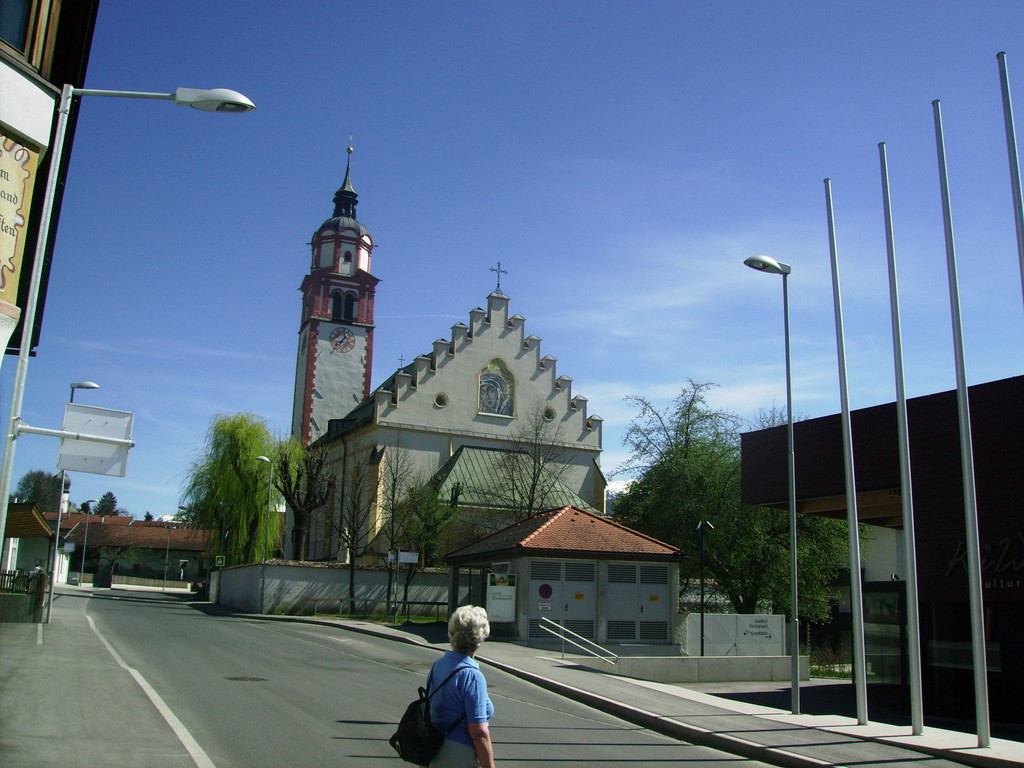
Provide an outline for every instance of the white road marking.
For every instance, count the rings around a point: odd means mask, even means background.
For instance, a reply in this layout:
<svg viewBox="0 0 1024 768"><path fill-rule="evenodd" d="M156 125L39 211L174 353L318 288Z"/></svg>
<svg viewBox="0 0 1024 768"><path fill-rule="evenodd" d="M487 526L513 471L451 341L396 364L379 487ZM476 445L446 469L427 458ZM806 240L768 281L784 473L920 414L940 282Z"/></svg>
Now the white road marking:
<svg viewBox="0 0 1024 768"><path fill-rule="evenodd" d="M37 627L37 634L36 645L43 645L43 624L38 622Z"/></svg>
<svg viewBox="0 0 1024 768"><path fill-rule="evenodd" d="M121 668L127 670L143 690L163 717L192 758L197 768L217 768L213 762L183 724L171 710L156 691L138 671L128 666L119 654L96 627L92 617L87 615L88 624Z"/></svg>

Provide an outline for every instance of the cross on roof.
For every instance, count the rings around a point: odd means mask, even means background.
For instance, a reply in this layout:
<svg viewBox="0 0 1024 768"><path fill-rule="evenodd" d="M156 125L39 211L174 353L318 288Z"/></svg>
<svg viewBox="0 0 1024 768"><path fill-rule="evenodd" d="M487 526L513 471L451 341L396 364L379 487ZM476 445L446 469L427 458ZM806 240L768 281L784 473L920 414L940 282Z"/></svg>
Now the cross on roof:
<svg viewBox="0 0 1024 768"><path fill-rule="evenodd" d="M502 274L508 274L507 270L502 269L500 261L497 261L497 267L488 268L490 269L488 270L497 273L497 284L495 289L497 293L501 293L501 287L500 282Z"/></svg>

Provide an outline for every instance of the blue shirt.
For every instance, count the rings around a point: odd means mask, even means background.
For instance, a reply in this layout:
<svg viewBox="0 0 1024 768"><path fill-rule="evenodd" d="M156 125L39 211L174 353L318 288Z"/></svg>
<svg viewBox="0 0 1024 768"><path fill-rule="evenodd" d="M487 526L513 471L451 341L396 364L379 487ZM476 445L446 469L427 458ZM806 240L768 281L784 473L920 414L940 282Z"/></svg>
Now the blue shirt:
<svg viewBox="0 0 1024 768"><path fill-rule="evenodd" d="M470 657L453 651L448 651L434 663L427 681L431 691L441 684L449 674L459 666L469 667L460 671L430 698L430 711L432 724L444 734L465 713L465 717L446 737L473 747L473 742L468 733L468 723L484 723L490 721L494 711L493 705L488 695L486 681L476 661Z"/></svg>

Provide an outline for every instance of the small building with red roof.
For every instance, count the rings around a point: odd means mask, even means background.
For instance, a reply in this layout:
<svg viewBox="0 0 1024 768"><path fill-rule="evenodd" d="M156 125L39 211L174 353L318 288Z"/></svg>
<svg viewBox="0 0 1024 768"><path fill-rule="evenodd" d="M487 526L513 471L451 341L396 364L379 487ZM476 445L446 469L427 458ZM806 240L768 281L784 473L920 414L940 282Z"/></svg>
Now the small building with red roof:
<svg viewBox="0 0 1024 768"><path fill-rule="evenodd" d="M480 572L486 584L485 601L494 635L536 643L556 640L544 627L541 619L548 619L581 636L602 645L622 643L670 644L676 641L681 620L677 605L680 550L585 509L569 506L543 511L447 554L444 559L451 569L451 584L457 586L462 569Z"/></svg>

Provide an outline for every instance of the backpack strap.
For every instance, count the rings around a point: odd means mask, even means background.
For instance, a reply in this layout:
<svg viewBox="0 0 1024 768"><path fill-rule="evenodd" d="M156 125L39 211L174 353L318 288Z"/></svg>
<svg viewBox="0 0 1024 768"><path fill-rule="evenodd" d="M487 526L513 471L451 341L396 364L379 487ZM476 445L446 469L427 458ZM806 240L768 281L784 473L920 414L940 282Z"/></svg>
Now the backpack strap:
<svg viewBox="0 0 1024 768"><path fill-rule="evenodd" d="M433 667L428 677L426 698L429 700L434 694L448 683L457 673L463 669L472 669L472 665L460 665L451 672L436 689L432 690L431 689L430 679L432 675Z"/></svg>
<svg viewBox="0 0 1024 768"><path fill-rule="evenodd" d="M452 679L457 673L463 669L472 669L472 665L460 665L449 674L436 689L430 691L430 680L433 670L432 666L431 672L428 676L427 686L428 686L425 698L427 701L438 691ZM459 718L443 733L446 737L467 717L464 711Z"/></svg>

